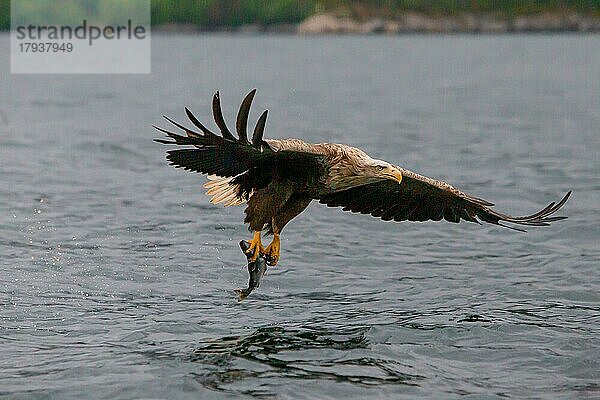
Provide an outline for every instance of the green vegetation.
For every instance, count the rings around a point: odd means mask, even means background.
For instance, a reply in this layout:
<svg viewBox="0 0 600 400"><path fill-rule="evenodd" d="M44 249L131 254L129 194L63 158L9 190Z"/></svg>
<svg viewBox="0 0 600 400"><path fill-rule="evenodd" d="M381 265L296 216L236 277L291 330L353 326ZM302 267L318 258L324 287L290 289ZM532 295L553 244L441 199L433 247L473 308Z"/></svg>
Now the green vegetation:
<svg viewBox="0 0 600 400"><path fill-rule="evenodd" d="M240 26L246 24L262 24L293 23L301 21L315 12L315 0L282 0L272 1L250 0L182 0L174 2L170 0L152 0L152 23L157 25L171 23L193 24L206 28L212 28L222 26Z"/></svg>
<svg viewBox="0 0 600 400"><path fill-rule="evenodd" d="M337 10L359 19L370 17L381 17L394 18L403 12L410 11L419 12L430 15L457 15L463 13L481 13L492 14L511 18L520 15L525 15L546 12L558 13L573 12L596 15L600 14L600 0L362 0L358 1L346 0L324 0L316 2L322 10Z"/></svg>
<svg viewBox="0 0 600 400"><path fill-rule="evenodd" d="M0 30L6 30L10 29L10 2L7 0L0 0Z"/></svg>
<svg viewBox="0 0 600 400"><path fill-rule="evenodd" d="M156 25L169 24L192 24L204 29L211 29L221 27L235 27L247 24L259 24L263 25L287 23L298 23L316 12L333 12L339 15L351 16L358 19L365 19L374 17L393 18L407 11L416 11L431 15L455 15L463 13L488 13L510 18L519 15L546 12L558 13L575 12L582 14L600 15L600 0L421 0L234 0L151 0L152 23ZM7 30L10 26L10 0L0 0L0 30ZM83 8L95 3L84 1L69 3L69 7L78 7L82 9L65 9L65 2L55 1L61 3L60 12L74 15L83 12ZM99 13L111 15L110 7L103 6L98 9ZM117 2L109 2L106 4L126 4L128 0L121 0Z"/></svg>

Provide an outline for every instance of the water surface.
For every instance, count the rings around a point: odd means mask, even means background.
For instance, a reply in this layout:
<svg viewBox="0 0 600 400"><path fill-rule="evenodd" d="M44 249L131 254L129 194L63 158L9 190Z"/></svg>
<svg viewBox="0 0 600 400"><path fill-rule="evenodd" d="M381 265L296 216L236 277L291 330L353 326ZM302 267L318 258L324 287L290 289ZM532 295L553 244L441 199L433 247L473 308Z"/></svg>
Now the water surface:
<svg viewBox="0 0 600 400"><path fill-rule="evenodd" d="M5 57L0 72L0 395L7 398L104 398L108 399L267 398L590 398L600 396L600 281L599 210L600 42L597 36L482 36L320 37L154 36L152 75L42 76L10 75ZM209 123L211 95L219 88L227 120L233 122L241 98L252 87L259 88L251 118L269 107L266 138L298 137L312 142L333 141L359 145L372 155L448 181L470 193L496 202L500 210L516 214L534 211L573 188L574 194L563 210L570 219L526 234L468 223L388 223L314 204L284 230L282 259L246 301L237 304L233 289L247 284L247 272L237 242L250 236L242 224L243 208L227 209L211 205L202 190L203 177L168 167L150 124L163 124L161 113L183 121L185 105Z"/></svg>

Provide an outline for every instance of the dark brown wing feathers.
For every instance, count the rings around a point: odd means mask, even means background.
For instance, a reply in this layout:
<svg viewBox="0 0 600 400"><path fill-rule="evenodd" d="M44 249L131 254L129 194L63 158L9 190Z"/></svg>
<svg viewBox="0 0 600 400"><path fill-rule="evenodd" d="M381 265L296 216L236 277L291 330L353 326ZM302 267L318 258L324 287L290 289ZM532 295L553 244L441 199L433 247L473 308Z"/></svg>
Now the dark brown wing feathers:
<svg viewBox="0 0 600 400"><path fill-rule="evenodd" d="M570 191L557 203L552 203L540 211L530 215L515 217L498 212L490 208L493 204L482 199L468 195L444 183L404 170L401 184L390 180L373 183L325 195L320 198L320 202L332 207L342 207L346 211L368 214L386 221L422 221L431 220L438 221L443 219L456 223L462 220L473 222L486 222L518 230L524 230L511 225L532 226L544 226L567 217L551 216L564 205L570 196Z"/></svg>
<svg viewBox="0 0 600 400"><path fill-rule="evenodd" d="M268 110L265 110L260 116L255 128L252 139L252 143L255 147L259 147L264 143L263 138L264 130L268 113Z"/></svg>
<svg viewBox="0 0 600 400"><path fill-rule="evenodd" d="M213 114L215 122L219 128L223 138L229 140L233 141L237 140L229 130L225 122L222 112L220 104L220 96L218 91L214 94L212 104L213 110Z"/></svg>
<svg viewBox="0 0 600 400"><path fill-rule="evenodd" d="M179 148L167 151L167 158L174 167L196 172L224 177L236 177L232 183L239 185L241 197L245 196L254 189L261 188L268 184L274 175L296 182L302 186L307 187L317 181L322 172L323 161L320 155L292 150L274 151L263 138L267 115L267 110L258 119L250 144L247 137L247 123L250 107L256 90L252 90L242 101L236 122L236 129L240 139L235 138L225 124L220 105L219 92L213 98L213 116L222 136L213 133L195 117L189 109L185 109L187 115L192 124L202 132L191 129L165 116L166 120L183 131L185 136L157 126L153 126L173 140L155 139L158 143L194 147L182 149Z"/></svg>
<svg viewBox="0 0 600 400"><path fill-rule="evenodd" d="M255 94L257 89L253 89L246 95L242 102L237 116L236 123L236 128L240 141L246 144L249 144L248 140L247 129L247 125L250 108Z"/></svg>
<svg viewBox="0 0 600 400"><path fill-rule="evenodd" d="M193 114L187 107L185 107L185 111L188 118L196 127L200 128L205 136L214 137L218 136L217 135L204 126ZM174 125L178 126L177 124Z"/></svg>
<svg viewBox="0 0 600 400"><path fill-rule="evenodd" d="M213 116L222 136L217 135L200 122L186 106L185 113L190 121L200 132L187 127L166 116L162 116L172 124L183 131L185 136L154 125L154 128L166 134L171 140L155 139L156 142L164 144L187 145L194 146L194 148L168 150L167 159L176 167L191 171L228 177L239 175L267 159L274 153L262 138L264 131L266 119L266 112L260 117L255 130L255 136L257 140L250 144L247 138L247 123L249 110L256 90L252 90L242 102L236 123L239 140L235 137L227 127L221 110L219 92L214 93L212 105Z"/></svg>

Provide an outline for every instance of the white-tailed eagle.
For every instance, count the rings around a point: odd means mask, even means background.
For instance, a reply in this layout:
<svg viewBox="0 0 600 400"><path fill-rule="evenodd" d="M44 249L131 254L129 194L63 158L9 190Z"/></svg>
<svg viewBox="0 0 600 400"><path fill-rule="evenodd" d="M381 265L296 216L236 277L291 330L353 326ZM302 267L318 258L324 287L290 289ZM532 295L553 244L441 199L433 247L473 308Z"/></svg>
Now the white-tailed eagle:
<svg viewBox="0 0 600 400"><path fill-rule="evenodd" d="M553 216L569 199L570 191L557 203L552 203L543 209L530 215L515 217L493 210L490 202L467 194L444 182L426 177L385 161L372 158L360 149L342 144L329 143L311 144L298 139L264 140L263 136L267 115L265 110L259 118L250 140L247 133L248 115L256 90L252 90L244 99L238 112L236 124L237 138L227 127L221 110L219 92L215 93L212 104L214 120L221 134L215 134L204 125L185 107L186 113L194 129L186 127L165 116L164 118L183 131L182 135L154 126L173 140L154 139L159 143L175 145L179 148L167 151L167 158L175 167L208 175L209 181L204 185L212 203L228 206L247 203L244 222L254 234L248 252L253 252L254 258L262 253L270 265L276 265L280 256L280 234L285 225L299 214L314 200L332 207L340 207L344 210L373 216L386 221L409 221L444 220L457 223L462 220L481 223L480 221L520 230L522 226L544 226L567 217ZM260 241L262 231L275 236L265 249Z"/></svg>

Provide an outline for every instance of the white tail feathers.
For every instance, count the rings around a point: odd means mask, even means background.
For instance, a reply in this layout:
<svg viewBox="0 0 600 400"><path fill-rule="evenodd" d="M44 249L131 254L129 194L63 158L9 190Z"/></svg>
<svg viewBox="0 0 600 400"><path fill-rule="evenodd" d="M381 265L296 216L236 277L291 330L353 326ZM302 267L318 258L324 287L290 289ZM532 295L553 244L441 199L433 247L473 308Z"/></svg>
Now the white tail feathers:
<svg viewBox="0 0 600 400"><path fill-rule="evenodd" d="M210 180L203 185L207 190L206 194L211 197L210 203L215 204L224 203L225 207L240 205L246 201L237 196L238 185L230 184L235 177L225 178L214 175L209 175L208 178Z"/></svg>

